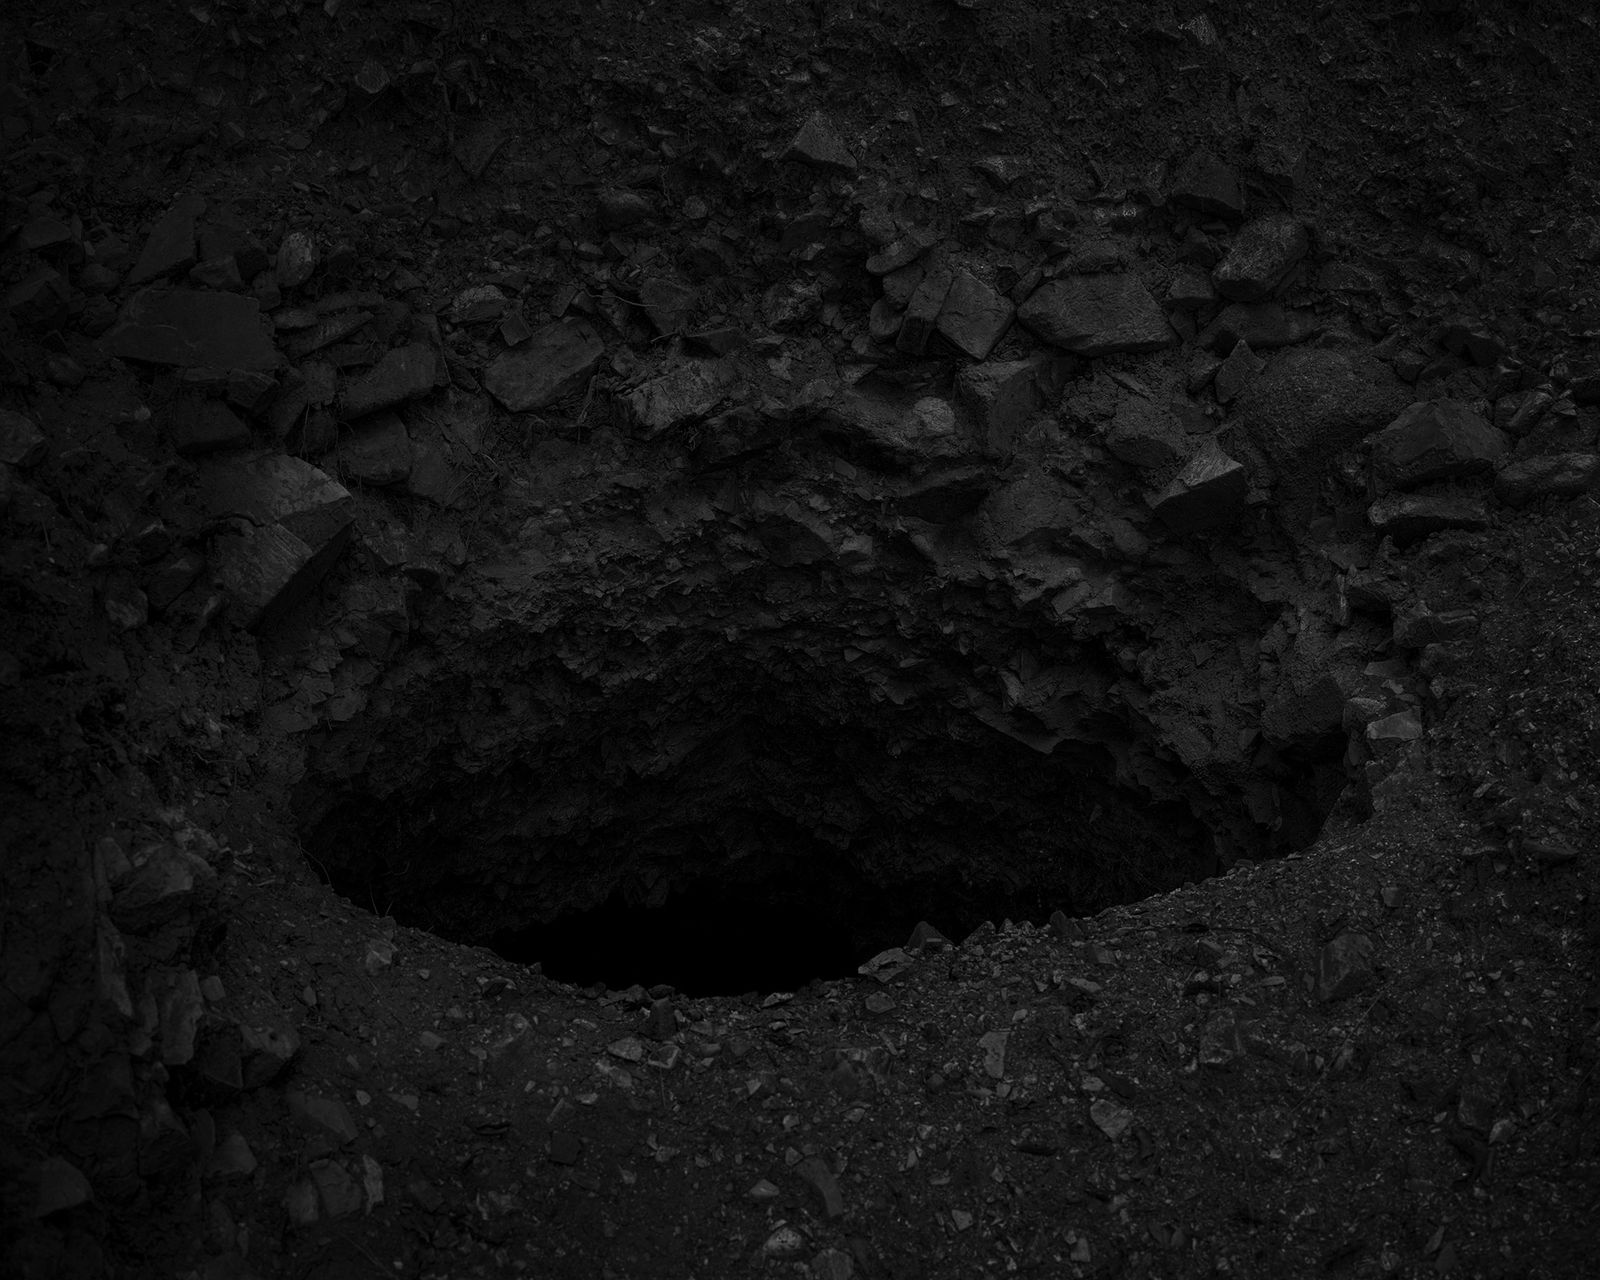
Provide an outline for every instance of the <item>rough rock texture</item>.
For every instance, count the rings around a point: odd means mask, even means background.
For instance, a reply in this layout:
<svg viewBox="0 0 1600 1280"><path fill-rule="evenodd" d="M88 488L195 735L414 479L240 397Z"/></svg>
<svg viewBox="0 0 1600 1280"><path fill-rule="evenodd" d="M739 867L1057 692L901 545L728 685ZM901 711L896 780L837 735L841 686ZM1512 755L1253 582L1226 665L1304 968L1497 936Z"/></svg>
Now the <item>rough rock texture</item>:
<svg viewBox="0 0 1600 1280"><path fill-rule="evenodd" d="M1252 303L1264 301L1279 287L1309 250L1309 238L1303 225L1291 215L1274 214L1246 223L1232 243L1226 255L1212 272L1212 280L1219 294L1235 302Z"/></svg>
<svg viewBox="0 0 1600 1280"><path fill-rule="evenodd" d="M1443 400L1415 403L1372 439L1372 466L1374 478L1384 488L1411 489L1430 482L1486 472L1509 447L1510 439L1461 401Z"/></svg>
<svg viewBox="0 0 1600 1280"><path fill-rule="evenodd" d="M1163 314L1138 277L1126 272L1067 277L1044 285L1031 294L1016 312L1018 320L1045 342L1078 355L1091 357L1120 352L1150 352L1169 346L1176 340Z"/></svg>

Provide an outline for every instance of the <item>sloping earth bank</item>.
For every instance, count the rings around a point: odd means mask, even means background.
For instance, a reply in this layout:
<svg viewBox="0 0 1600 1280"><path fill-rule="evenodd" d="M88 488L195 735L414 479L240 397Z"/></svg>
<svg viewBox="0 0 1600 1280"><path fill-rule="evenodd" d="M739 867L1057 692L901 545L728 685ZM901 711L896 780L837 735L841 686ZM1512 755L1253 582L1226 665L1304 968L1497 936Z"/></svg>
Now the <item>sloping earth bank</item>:
<svg viewBox="0 0 1600 1280"><path fill-rule="evenodd" d="M1 1005L8 1263L16 1274L1231 1274L1582 1275L1596 1201L1595 694L1580 665L1593 646L1598 413L1593 18L1577 3L1526 14L1467 4L1071 10L993 3L368 8L331 2L18 14L8 46L3 467L6 904Z"/></svg>

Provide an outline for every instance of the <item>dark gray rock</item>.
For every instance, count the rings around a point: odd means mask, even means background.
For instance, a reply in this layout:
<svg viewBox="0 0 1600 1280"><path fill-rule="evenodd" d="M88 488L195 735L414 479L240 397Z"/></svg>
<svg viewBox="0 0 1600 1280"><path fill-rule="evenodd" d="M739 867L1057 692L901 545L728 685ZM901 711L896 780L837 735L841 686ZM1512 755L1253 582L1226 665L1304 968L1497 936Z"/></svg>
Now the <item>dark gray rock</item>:
<svg viewBox="0 0 1600 1280"><path fill-rule="evenodd" d="M167 418L167 433L174 447L180 455L193 456L248 446L252 439L250 429L226 404L211 398L185 397L174 404Z"/></svg>
<svg viewBox="0 0 1600 1280"><path fill-rule="evenodd" d="M1586 452L1567 452L1511 459L1501 466L1495 478L1495 496L1503 505L1519 508L1542 497L1573 498L1589 492L1600 482L1600 455Z"/></svg>
<svg viewBox="0 0 1600 1280"><path fill-rule="evenodd" d="M935 329L946 298L954 282L954 273L947 269L935 267L928 270L909 298L896 341L896 348L907 355L922 356Z"/></svg>
<svg viewBox="0 0 1600 1280"><path fill-rule="evenodd" d="M1033 293L1017 311L1017 319L1043 341L1076 354L1091 357L1118 352L1151 352L1173 345L1177 339L1161 310L1137 276L1130 273L1109 273L1068 277L1047 283Z"/></svg>
<svg viewBox="0 0 1600 1280"><path fill-rule="evenodd" d="M644 381L619 399L619 409L625 426L636 436L649 439L677 427L706 418L719 404L733 381L733 370L724 360L695 361L683 360Z"/></svg>
<svg viewBox="0 0 1600 1280"><path fill-rule="evenodd" d="M1258 351L1294 346L1307 341L1322 332L1323 326L1310 312L1290 310L1275 302L1233 303L1225 306L1199 336L1200 345L1225 356L1240 342L1248 342L1253 350Z"/></svg>
<svg viewBox="0 0 1600 1280"><path fill-rule="evenodd" d="M35 465L44 458L47 451L47 439L32 418L11 410L0 410L0 463L27 469Z"/></svg>
<svg viewBox="0 0 1600 1280"><path fill-rule="evenodd" d="M796 161L819 168L848 174L856 172L857 164L832 121L825 113L817 112L807 119L783 153L780 159Z"/></svg>
<svg viewBox="0 0 1600 1280"><path fill-rule="evenodd" d="M178 198L171 207L157 222L149 234L138 259L127 278L129 286L143 285L155 280L188 271L197 261L196 219L206 211L206 201L198 195L186 194Z"/></svg>
<svg viewBox="0 0 1600 1280"><path fill-rule="evenodd" d="M1264 301L1287 277L1309 250L1309 238L1303 225L1288 214L1272 214L1246 224L1211 275L1219 293L1226 298L1245 303Z"/></svg>
<svg viewBox="0 0 1600 1280"><path fill-rule="evenodd" d="M307 282L315 271L320 259L320 253L314 240L307 233L296 231L284 236L279 246L275 260L275 272L279 287L291 289L297 288Z"/></svg>
<svg viewBox="0 0 1600 1280"><path fill-rule="evenodd" d="M607 189L600 192L597 199L597 211L601 228L608 231L624 230L648 221L655 216L655 206L647 196L635 191L615 189Z"/></svg>
<svg viewBox="0 0 1600 1280"><path fill-rule="evenodd" d="M1237 170L1203 149L1190 154L1174 175L1169 197L1172 203L1206 213L1232 218L1243 217L1244 203Z"/></svg>
<svg viewBox="0 0 1600 1280"><path fill-rule="evenodd" d="M1153 511L1174 533L1187 534L1225 527L1238 521L1244 515L1249 479L1243 465L1227 455L1216 441L1207 439L1190 459L1180 474L1149 502Z"/></svg>
<svg viewBox="0 0 1600 1280"><path fill-rule="evenodd" d="M1339 935L1325 945L1318 956L1315 990L1318 1001L1331 1002L1346 998L1367 989L1375 982L1374 961L1375 947L1371 938L1363 933L1347 932Z"/></svg>
<svg viewBox="0 0 1600 1280"><path fill-rule="evenodd" d="M374 368L345 389L340 401L340 416L348 421L386 410L390 410L428 395L434 390L438 371L438 356L434 346L425 342L415 342L386 352Z"/></svg>
<svg viewBox="0 0 1600 1280"><path fill-rule="evenodd" d="M1219 402L1225 405L1231 403L1255 378L1265 368L1265 361L1255 355L1248 342L1240 341L1217 369L1213 379L1214 390Z"/></svg>
<svg viewBox="0 0 1600 1280"><path fill-rule="evenodd" d="M1372 440L1372 474L1382 488L1409 489L1434 481L1487 472L1509 447L1510 439L1462 401L1436 400L1411 404Z"/></svg>
<svg viewBox="0 0 1600 1280"><path fill-rule="evenodd" d="M483 374L484 389L509 412L524 412L544 407L583 389L605 355L604 345L593 329L584 321L567 318L537 330L525 345L496 357Z"/></svg>
<svg viewBox="0 0 1600 1280"><path fill-rule="evenodd" d="M991 449L1004 452L1014 447L1021 429L1042 402L1038 377L1039 361L985 362L966 366L957 377L955 390L958 402L971 413L982 429L984 439Z"/></svg>
<svg viewBox="0 0 1600 1280"><path fill-rule="evenodd" d="M689 285L671 278L658 277L645 280L640 287L640 302L656 331L664 337L683 332L691 318L698 299L697 291Z"/></svg>
<svg viewBox="0 0 1600 1280"><path fill-rule="evenodd" d="M1453 529L1476 531L1488 528L1490 521L1482 499L1468 495L1426 495L1410 493L1398 493L1384 497L1369 508L1368 518L1376 530L1399 545L1405 545L1437 532Z"/></svg>
<svg viewBox="0 0 1600 1280"><path fill-rule="evenodd" d="M1015 310L1013 304L986 284L965 271L956 274L944 299L936 321L937 331L963 354L975 361L986 360L1011 323Z"/></svg>
<svg viewBox="0 0 1600 1280"><path fill-rule="evenodd" d="M259 305L254 299L235 294L206 292L182 288L166 289L153 288L139 292L129 301L119 322L106 339L111 354L125 359L183 368L236 369L266 371L276 368L281 358L261 322Z"/></svg>
<svg viewBox="0 0 1600 1280"><path fill-rule="evenodd" d="M1168 410L1143 397L1131 396L1118 403L1112 424L1105 437L1106 448L1121 461L1145 469L1158 470L1176 466L1190 456L1193 447L1187 433Z"/></svg>
<svg viewBox="0 0 1600 1280"><path fill-rule="evenodd" d="M896 468L948 461L974 453L976 443L949 402L934 395L916 398L886 389L878 393L856 387L839 394L820 414L817 425L823 435L863 449L875 460Z"/></svg>
<svg viewBox="0 0 1600 1280"><path fill-rule="evenodd" d="M339 469L342 477L377 487L397 484L409 478L412 466L412 445L404 423L397 413L383 412L366 418L340 440L338 450Z"/></svg>

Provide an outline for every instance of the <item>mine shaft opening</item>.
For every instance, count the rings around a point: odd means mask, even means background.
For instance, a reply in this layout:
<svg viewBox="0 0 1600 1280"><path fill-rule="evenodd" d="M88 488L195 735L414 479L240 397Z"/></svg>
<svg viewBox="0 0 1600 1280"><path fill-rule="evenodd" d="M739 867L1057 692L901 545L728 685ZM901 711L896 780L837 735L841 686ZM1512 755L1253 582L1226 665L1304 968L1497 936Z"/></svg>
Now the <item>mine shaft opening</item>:
<svg viewBox="0 0 1600 1280"><path fill-rule="evenodd" d="M650 727L612 707L539 742L512 739L468 770L439 759L411 787L380 790L371 776L306 790L301 797L302 838L334 889L353 902L458 942L484 946L562 982L615 989L663 984L693 996L794 991L813 981L850 977L870 955L905 942L920 920L957 942L983 921L1046 921L1055 910L1083 916L1216 874L1237 857L1263 858L1311 843L1339 789L1341 740L1272 753L1256 794L1205 788L1160 741L1138 742L1108 724L1103 742L1061 741L1042 751L969 716L902 709L888 703L840 711L837 690L743 689L732 716L681 705L676 722ZM646 759L621 745L649 735L659 748Z"/></svg>

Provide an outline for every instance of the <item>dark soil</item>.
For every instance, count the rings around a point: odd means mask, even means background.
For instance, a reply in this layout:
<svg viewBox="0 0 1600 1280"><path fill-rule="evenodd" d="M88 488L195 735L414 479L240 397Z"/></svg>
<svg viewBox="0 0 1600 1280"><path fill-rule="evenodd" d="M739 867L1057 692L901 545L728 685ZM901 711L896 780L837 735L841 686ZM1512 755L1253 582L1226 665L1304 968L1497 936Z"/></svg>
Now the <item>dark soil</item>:
<svg viewBox="0 0 1600 1280"><path fill-rule="evenodd" d="M1031 0L409 3L13 4L2 19L0 285L0 1242L7 1276L1264 1276L1587 1276L1600 1204L1600 884L1596 582L1600 579L1599 22L1585 2L1050 5Z"/></svg>

